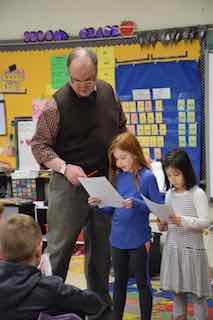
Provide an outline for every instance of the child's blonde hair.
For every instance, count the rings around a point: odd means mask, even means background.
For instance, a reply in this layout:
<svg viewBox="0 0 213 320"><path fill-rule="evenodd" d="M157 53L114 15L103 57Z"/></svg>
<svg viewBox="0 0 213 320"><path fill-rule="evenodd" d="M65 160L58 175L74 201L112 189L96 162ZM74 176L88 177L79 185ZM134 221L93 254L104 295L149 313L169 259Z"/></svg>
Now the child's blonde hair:
<svg viewBox="0 0 213 320"><path fill-rule="evenodd" d="M39 225L35 222L33 218L27 215L21 214L13 214L7 221L6 219L1 223L0 228L0 238L1 250L6 260L18 262L27 262L33 257L37 247L42 240L42 234Z"/></svg>
<svg viewBox="0 0 213 320"><path fill-rule="evenodd" d="M112 183L115 184L116 176L119 170L116 165L116 160L114 156L114 150L117 149L128 152L133 155L134 160L133 163L133 173L136 179L137 179L138 170L141 168L150 168L149 164L137 139L131 132L127 131L127 132L122 133L115 137L110 146L108 150L109 168L109 177Z"/></svg>

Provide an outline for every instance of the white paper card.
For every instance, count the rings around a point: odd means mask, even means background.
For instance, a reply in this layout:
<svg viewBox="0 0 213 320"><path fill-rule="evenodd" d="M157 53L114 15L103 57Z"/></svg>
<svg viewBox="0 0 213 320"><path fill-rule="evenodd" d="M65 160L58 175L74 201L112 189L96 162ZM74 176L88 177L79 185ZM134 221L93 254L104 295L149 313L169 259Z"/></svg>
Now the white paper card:
<svg viewBox="0 0 213 320"><path fill-rule="evenodd" d="M169 217L172 213L174 213L173 209L170 205L166 204L159 204L152 201L147 198L142 194L141 194L145 202L149 208L151 212L162 220L167 221L168 221Z"/></svg>
<svg viewBox="0 0 213 320"><path fill-rule="evenodd" d="M150 89L134 89L132 92L133 96L133 100L150 100L151 98L151 94Z"/></svg>
<svg viewBox="0 0 213 320"><path fill-rule="evenodd" d="M169 99L171 99L171 89L169 88L153 88L153 100Z"/></svg>
<svg viewBox="0 0 213 320"><path fill-rule="evenodd" d="M86 190L90 196L95 197L101 200L99 207L108 207L106 206L115 207L122 207L122 201L124 200L121 196L112 185L106 178L107 177L101 176L103 177L81 177L80 176L79 181L83 186Z"/></svg>
<svg viewBox="0 0 213 320"><path fill-rule="evenodd" d="M4 103L2 102L0 102L0 135L6 135L6 117Z"/></svg>

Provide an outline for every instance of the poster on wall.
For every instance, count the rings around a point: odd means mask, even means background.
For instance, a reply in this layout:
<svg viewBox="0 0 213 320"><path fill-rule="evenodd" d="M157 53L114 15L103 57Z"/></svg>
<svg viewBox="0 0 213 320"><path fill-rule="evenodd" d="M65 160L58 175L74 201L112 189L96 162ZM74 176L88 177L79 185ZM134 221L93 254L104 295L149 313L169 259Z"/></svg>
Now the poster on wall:
<svg viewBox="0 0 213 320"><path fill-rule="evenodd" d="M16 134L17 150L17 157L16 161L18 170L39 170L39 166L32 154L31 149L31 140L34 133L36 124L33 121L31 117L18 117L14 119L15 130Z"/></svg>
<svg viewBox="0 0 213 320"><path fill-rule="evenodd" d="M7 129L6 124L6 113L4 101L0 101L0 135L6 135L7 130L5 129Z"/></svg>
<svg viewBox="0 0 213 320"><path fill-rule="evenodd" d="M196 61L180 61L178 62L167 62L136 64L121 64L116 66L116 91L121 101L123 109L126 115L129 129L136 135L146 155L153 159L161 159L165 153L175 148L182 148L188 153L192 161L198 180L200 180L201 139L201 82L198 64Z"/></svg>

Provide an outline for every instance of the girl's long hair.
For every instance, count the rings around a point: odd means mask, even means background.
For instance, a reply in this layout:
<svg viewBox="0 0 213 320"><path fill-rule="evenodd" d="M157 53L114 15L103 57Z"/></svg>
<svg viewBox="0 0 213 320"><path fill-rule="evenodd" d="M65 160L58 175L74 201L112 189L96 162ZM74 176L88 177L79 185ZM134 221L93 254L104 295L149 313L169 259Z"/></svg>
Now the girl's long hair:
<svg viewBox="0 0 213 320"><path fill-rule="evenodd" d="M190 159L188 155L184 150L180 149L175 149L173 150L168 152L165 156L163 160L163 167L165 172L170 167L180 171L183 175L185 184L186 190L189 190L197 184L195 172Z"/></svg>
<svg viewBox="0 0 213 320"><path fill-rule="evenodd" d="M128 131L123 133L122 133L115 137L110 146L108 150L109 168L109 178L113 185L115 185L116 179L116 177L120 169L117 168L116 164L116 160L114 156L114 151L115 149L119 149L123 151L128 152L133 155L133 173L135 180L136 181L137 181L138 171L140 168L150 168L148 161L144 155L142 148L139 143L137 139L133 134Z"/></svg>

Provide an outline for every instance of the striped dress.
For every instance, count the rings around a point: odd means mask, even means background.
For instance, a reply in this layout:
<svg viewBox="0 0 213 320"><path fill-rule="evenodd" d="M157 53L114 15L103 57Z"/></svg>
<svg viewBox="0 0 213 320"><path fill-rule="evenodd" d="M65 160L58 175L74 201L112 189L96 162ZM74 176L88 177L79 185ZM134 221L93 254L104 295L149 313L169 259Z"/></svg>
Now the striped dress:
<svg viewBox="0 0 213 320"><path fill-rule="evenodd" d="M175 292L175 293L186 292L193 293L199 297L207 297L211 295L210 284L208 276L208 264L206 251L204 245L202 231L204 228L208 226L208 203L207 198L203 190L197 186L196 186L189 190L177 194L173 188L169 190L166 196L166 203L169 203L173 208L175 213L181 215L181 226L177 226L176 224L169 224L162 257L160 283L162 289Z"/></svg>

